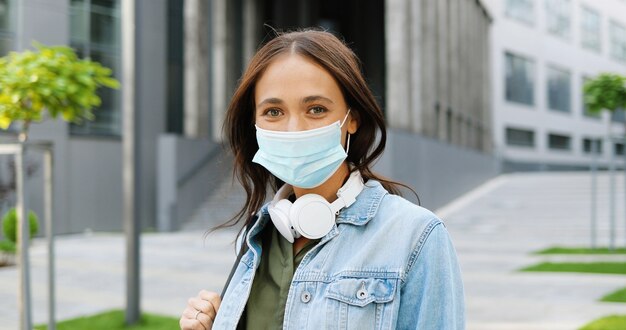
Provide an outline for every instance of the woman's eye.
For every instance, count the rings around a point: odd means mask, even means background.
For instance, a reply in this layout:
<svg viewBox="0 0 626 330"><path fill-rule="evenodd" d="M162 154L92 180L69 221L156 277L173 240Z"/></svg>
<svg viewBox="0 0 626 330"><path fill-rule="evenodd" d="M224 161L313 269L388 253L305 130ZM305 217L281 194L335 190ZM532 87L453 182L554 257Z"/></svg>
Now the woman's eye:
<svg viewBox="0 0 626 330"><path fill-rule="evenodd" d="M280 116L281 113L280 110L276 109L269 109L265 112L265 116L266 115L270 117L276 117Z"/></svg>
<svg viewBox="0 0 626 330"><path fill-rule="evenodd" d="M326 109L322 107L317 106L309 109L309 113L315 115L324 114L322 113L326 112Z"/></svg>

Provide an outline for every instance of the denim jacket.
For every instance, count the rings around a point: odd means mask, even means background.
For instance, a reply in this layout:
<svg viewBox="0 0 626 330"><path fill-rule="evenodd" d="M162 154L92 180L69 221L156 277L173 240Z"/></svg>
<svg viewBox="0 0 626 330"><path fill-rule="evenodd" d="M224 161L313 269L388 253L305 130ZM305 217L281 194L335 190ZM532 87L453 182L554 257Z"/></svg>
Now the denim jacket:
<svg viewBox="0 0 626 330"><path fill-rule="evenodd" d="M448 329L464 329L464 292L456 254L444 224L433 213L398 196L390 194L376 180L369 180L355 203L341 211L332 230L319 241L305 256L296 270L288 294L284 317L283 329L423 329L427 330ZM245 237L248 249L242 257L227 288L212 329L235 329L245 307L261 254L261 244L259 234L265 225L272 225L265 205L259 212L257 221Z"/></svg>

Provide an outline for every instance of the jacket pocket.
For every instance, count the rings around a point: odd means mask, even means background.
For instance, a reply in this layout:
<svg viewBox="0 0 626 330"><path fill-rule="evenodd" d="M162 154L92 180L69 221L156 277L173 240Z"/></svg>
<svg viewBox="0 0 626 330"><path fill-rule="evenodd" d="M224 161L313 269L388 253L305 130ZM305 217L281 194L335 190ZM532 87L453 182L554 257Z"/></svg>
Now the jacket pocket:
<svg viewBox="0 0 626 330"><path fill-rule="evenodd" d="M340 278L328 284L325 296L328 300L328 328L337 329L357 329L361 330L370 329L390 329L393 317L391 306L397 291L398 279L394 278L364 278L353 277L349 278Z"/></svg>

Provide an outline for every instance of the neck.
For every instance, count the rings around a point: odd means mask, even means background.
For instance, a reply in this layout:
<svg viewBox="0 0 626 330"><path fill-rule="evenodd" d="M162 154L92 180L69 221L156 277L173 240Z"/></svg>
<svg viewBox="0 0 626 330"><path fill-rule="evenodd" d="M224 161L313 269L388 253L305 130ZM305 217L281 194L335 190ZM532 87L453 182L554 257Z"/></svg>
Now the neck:
<svg viewBox="0 0 626 330"><path fill-rule="evenodd" d="M329 179L319 186L313 188L307 189L305 188L293 187L296 198L298 198L306 194L311 194L311 193L319 195L323 197L330 203L331 203L337 199L337 192L343 185L345 180L349 174L349 168L345 160L342 164Z"/></svg>

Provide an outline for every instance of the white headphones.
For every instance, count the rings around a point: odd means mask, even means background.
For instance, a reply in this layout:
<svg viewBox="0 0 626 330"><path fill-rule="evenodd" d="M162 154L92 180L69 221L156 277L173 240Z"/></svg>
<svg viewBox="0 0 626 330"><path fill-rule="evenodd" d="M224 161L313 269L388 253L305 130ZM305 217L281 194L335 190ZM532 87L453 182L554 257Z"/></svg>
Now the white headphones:
<svg viewBox="0 0 626 330"><path fill-rule="evenodd" d="M364 185L362 177L359 171L355 170L344 185L337 192L337 198L334 202L330 203L323 197L316 194L306 194L297 199L293 204L287 198L293 191L293 187L288 184L284 184L277 192L268 209L271 219L278 231L292 244L295 238L303 236L310 239L317 239L326 235L332 228L335 222L335 218L339 213L340 210L351 205L355 202L357 197L363 189Z"/></svg>

